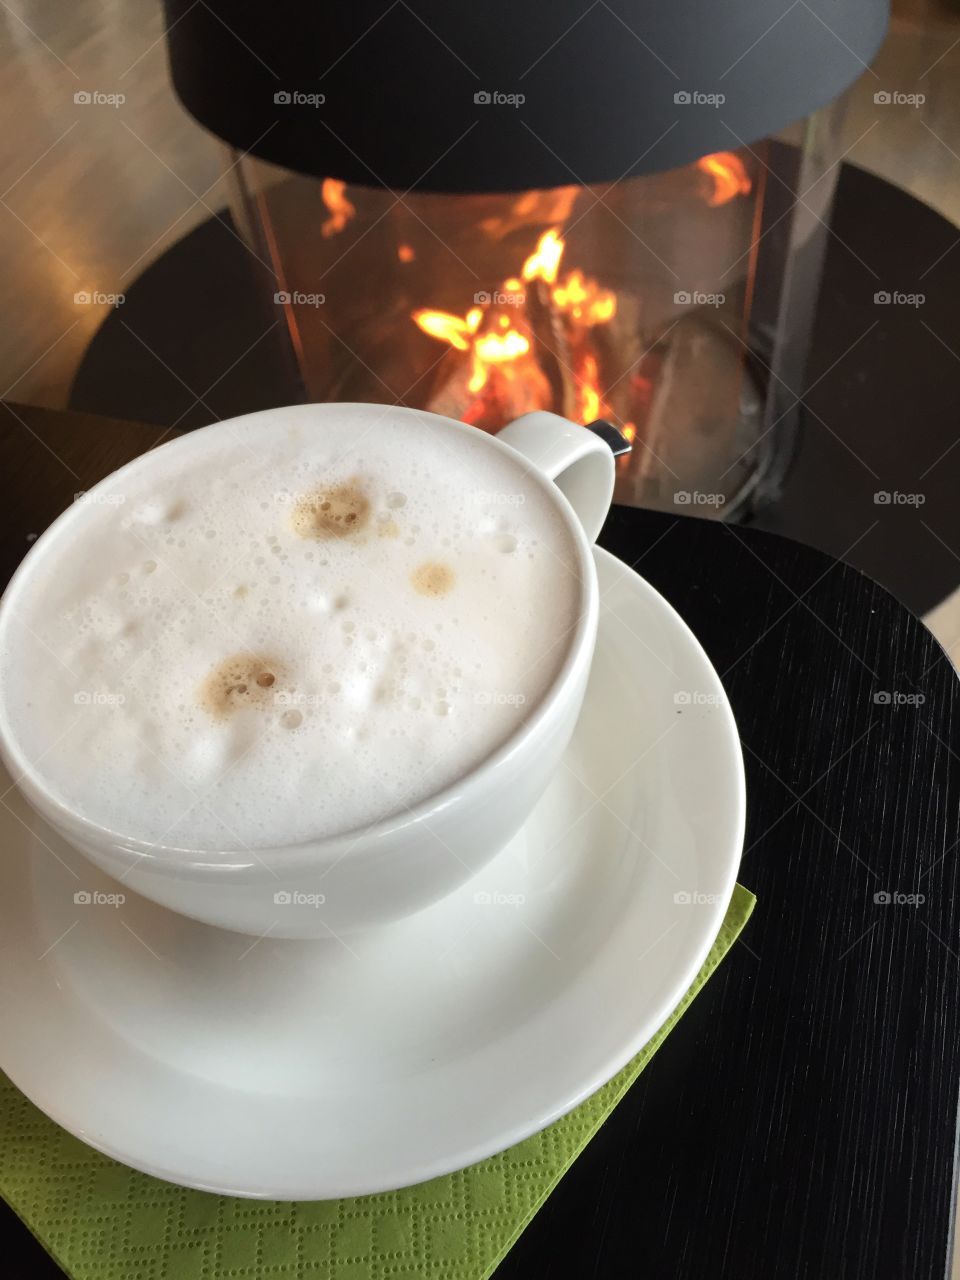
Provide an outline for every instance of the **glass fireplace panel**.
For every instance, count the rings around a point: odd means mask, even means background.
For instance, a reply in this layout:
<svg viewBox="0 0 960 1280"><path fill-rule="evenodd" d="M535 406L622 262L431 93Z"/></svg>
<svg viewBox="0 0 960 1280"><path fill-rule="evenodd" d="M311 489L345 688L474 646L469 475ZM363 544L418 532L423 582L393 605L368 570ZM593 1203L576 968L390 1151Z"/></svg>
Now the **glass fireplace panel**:
<svg viewBox="0 0 960 1280"><path fill-rule="evenodd" d="M615 424L634 445L618 462L617 501L666 509L688 504L701 514L728 517L763 492L765 477L781 476L796 426L797 396L785 396L781 345L804 351L812 307L796 305L799 327L782 314L800 227L807 250L823 224L793 216L797 181L817 181L817 201L827 206L832 179L827 166L830 150L766 142L701 158L692 165L605 185L478 195L394 192L298 175L248 156L236 159L238 222L273 270L278 284L273 303L281 308L308 399L401 403L462 419L491 432L528 410L549 409L585 425L601 417Z"/></svg>

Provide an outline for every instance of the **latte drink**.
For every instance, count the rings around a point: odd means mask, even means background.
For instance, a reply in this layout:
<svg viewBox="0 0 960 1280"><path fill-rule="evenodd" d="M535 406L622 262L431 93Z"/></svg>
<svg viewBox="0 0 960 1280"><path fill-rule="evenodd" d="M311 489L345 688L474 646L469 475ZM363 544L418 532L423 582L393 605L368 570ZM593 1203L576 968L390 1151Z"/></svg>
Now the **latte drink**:
<svg viewBox="0 0 960 1280"><path fill-rule="evenodd" d="M523 459L419 413L344 405L315 428L295 409L287 423L252 418L201 430L136 461L84 496L32 552L31 571L15 578L0 612L0 718L15 774L26 773L64 808L129 839L200 851L270 848L369 827L450 787L499 749L536 710L564 667L583 594L573 536Z"/></svg>

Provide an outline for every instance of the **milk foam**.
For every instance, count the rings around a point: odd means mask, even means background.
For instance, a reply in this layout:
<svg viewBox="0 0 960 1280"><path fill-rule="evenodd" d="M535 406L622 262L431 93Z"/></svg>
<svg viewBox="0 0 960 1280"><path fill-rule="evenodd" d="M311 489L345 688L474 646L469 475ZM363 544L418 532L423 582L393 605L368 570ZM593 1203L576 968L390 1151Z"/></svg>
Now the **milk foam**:
<svg viewBox="0 0 960 1280"><path fill-rule="evenodd" d="M61 803L130 838L204 850L270 846L351 830L403 811L463 776L505 741L542 700L564 661L579 611L580 588L574 542L550 502L513 459L418 413L386 420L375 407L344 406L336 419L310 426L309 408L291 410L288 427L251 418L186 437L141 460L78 503L68 520L37 548L35 564L6 600L0 630L0 707L8 732L37 778Z"/></svg>

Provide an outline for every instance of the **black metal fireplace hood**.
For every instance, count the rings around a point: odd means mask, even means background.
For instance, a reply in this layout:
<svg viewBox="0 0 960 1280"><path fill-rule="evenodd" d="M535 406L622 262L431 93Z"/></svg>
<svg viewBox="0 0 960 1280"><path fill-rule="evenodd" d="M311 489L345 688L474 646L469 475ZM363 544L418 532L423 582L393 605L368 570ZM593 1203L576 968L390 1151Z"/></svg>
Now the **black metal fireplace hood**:
<svg viewBox="0 0 960 1280"><path fill-rule="evenodd" d="M685 164L707 153L735 148L775 132L834 98L866 68L886 32L888 0L540 0L165 0L171 69L179 98L199 122L235 147L292 169L366 185L427 191L499 191L610 181Z"/></svg>

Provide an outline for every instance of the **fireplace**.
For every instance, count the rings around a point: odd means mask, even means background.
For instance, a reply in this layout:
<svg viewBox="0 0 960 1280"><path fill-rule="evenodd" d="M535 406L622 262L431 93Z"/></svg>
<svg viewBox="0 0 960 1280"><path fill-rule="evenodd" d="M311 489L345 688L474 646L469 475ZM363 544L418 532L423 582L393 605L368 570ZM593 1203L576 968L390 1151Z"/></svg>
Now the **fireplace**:
<svg viewBox="0 0 960 1280"><path fill-rule="evenodd" d="M828 169L833 147L806 148L766 142L701 158L690 165L606 185L561 187L503 194L407 194L296 175L250 157L234 157L235 215L256 251L272 263L278 287L266 302L281 309L308 399L399 403L432 410L493 432L529 409L548 409L585 425L602 418L613 423L634 447L618 461L618 501L667 509L688 503L702 514L730 517L772 497L786 469L798 426L799 405L787 388L799 385L826 225L815 217L800 218L790 192L815 187L818 205L827 213L835 168ZM824 118L818 133L831 136Z"/></svg>
<svg viewBox="0 0 960 1280"><path fill-rule="evenodd" d="M833 97L857 73L883 32L883 0L844 0L826 28L809 6L786 6L772 29L764 13L755 49L748 34L760 19L746 0L722 29L708 6L696 36L637 0L597 7L566 0L536 22L518 19L514 6L493 0L483 20L455 7L360 4L315 12L281 4L286 20L266 22L259 8L168 0L171 61L176 88L191 111L232 146L233 214L252 250L271 267L275 285L263 303L282 319L307 399L371 401L429 409L493 432L529 409L548 409L583 424L610 421L633 447L618 459L618 501L738 519L777 497L799 431L804 365L841 142L842 107ZM490 38L498 16L511 32L509 47ZM476 87L491 58L499 64L481 83L511 85L511 91ZM805 123L786 133L789 121L812 111ZM657 53L645 58L628 36Z"/></svg>

